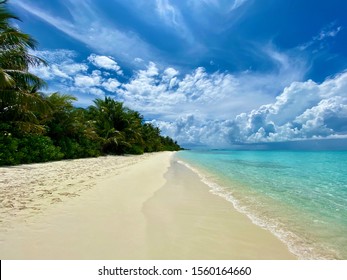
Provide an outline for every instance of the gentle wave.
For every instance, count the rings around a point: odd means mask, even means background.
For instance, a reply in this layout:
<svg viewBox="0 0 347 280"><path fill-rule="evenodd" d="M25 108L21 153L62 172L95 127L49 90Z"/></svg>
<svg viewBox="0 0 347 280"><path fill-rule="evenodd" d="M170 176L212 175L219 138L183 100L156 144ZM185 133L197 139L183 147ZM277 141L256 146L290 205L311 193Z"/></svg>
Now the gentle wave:
<svg viewBox="0 0 347 280"><path fill-rule="evenodd" d="M339 254L331 249L325 248L320 248L319 245L313 243L300 237L296 234L286 228L284 224L279 221L262 216L233 196L231 189L224 187L213 181L212 176L209 176L186 162L177 159L177 163L184 165L198 175L202 182L210 187L212 193L221 197L232 203L235 209L241 213L245 214L254 224L264 229L269 231L273 234L280 240L286 244L290 252L300 259L313 259L317 260L322 259L340 259Z"/></svg>

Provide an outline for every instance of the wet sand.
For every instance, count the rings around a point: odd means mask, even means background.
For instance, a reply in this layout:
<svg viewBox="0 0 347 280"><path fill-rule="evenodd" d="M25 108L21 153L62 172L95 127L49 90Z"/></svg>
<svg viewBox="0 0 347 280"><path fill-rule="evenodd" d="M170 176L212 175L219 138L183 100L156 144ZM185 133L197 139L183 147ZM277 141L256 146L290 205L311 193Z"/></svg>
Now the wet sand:
<svg viewBox="0 0 347 280"><path fill-rule="evenodd" d="M147 229L148 243L151 249L150 253L153 259L295 259L284 244L269 232L252 223L246 215L240 213L233 208L232 204L221 197L213 194L208 186L200 181L199 176L182 164L173 159L170 168L166 175L167 182L164 187L157 191L153 197L144 204L144 211L148 225Z"/></svg>

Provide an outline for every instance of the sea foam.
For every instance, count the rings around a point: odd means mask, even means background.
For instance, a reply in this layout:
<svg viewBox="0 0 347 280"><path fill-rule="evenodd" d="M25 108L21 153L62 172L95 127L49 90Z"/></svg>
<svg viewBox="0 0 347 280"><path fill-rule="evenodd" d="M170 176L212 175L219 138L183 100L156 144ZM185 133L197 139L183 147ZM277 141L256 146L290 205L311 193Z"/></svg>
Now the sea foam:
<svg viewBox="0 0 347 280"><path fill-rule="evenodd" d="M264 211L260 211L248 202L251 201L258 203L257 198L247 197L248 203L244 201L243 197L238 193L236 198L234 187L237 185L240 189L240 184L231 180L220 180L218 174L212 172L205 167L207 166L201 166L190 159L188 160L179 153L177 162L185 166L197 174L203 183L205 183L209 187L212 194L217 195L232 203L235 209L241 213L245 214L254 224L263 228L269 231L286 244L290 252L291 252L300 259L341 259L339 252L322 244L316 242L310 238L310 236L304 234L302 235L296 233L290 230L290 225L288 225L279 218L269 217ZM318 219L313 222L318 223L323 222Z"/></svg>

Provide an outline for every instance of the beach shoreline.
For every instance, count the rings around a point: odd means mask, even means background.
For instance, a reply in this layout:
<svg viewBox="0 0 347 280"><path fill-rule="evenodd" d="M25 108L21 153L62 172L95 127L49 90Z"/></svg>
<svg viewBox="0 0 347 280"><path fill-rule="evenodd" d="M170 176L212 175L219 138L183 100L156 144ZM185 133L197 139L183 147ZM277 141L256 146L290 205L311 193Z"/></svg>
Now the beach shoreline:
<svg viewBox="0 0 347 280"><path fill-rule="evenodd" d="M197 175L175 159L172 152L162 152L139 156L111 157L65 161L54 163L13 167L0 169L2 177L0 192L2 207L0 214L0 259L7 259L296 259L284 244L269 232L255 225L243 214L236 211L230 202L210 192L209 187L203 183Z"/></svg>

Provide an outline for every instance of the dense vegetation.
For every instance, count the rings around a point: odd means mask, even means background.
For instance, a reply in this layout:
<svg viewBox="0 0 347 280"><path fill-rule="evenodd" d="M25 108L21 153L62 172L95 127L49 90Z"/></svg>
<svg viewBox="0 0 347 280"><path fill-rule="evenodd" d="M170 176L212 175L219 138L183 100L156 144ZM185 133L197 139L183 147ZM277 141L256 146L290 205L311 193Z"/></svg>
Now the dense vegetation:
<svg viewBox="0 0 347 280"><path fill-rule="evenodd" d="M39 90L45 89L46 82L29 72L29 67L34 67L47 62L28 53L31 49L35 49L37 43L29 35L23 33L11 25L10 20L19 20L16 16L6 9L6 0L0 0L0 165L8 165L87 157L94 157L107 154L141 154L145 152L151 152L168 150L172 151L180 149L179 145L170 138L161 136L160 130L149 123L145 123L143 117L137 112L123 106L123 104L109 97L94 100L94 104L88 108L77 108L73 107L74 96L58 93L44 94Z"/></svg>

